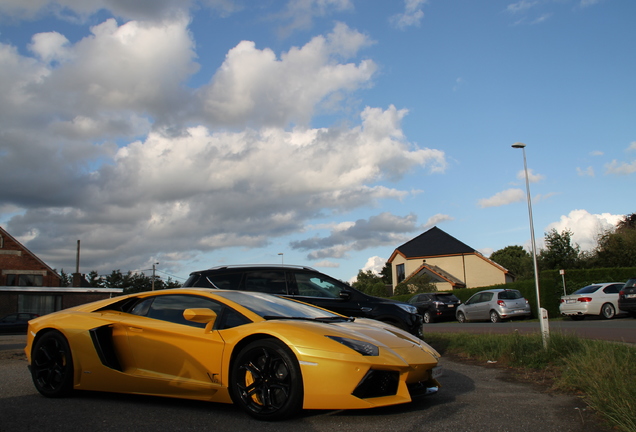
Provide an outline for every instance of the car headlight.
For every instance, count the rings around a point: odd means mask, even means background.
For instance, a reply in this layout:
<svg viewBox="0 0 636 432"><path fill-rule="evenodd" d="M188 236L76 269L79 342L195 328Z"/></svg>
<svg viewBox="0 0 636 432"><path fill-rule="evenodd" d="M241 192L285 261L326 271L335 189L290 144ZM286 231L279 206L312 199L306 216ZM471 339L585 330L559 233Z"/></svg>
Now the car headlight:
<svg viewBox="0 0 636 432"><path fill-rule="evenodd" d="M379 348L375 345L368 342L358 340L335 336L325 336L348 347L352 349L360 354L364 356L379 356Z"/></svg>
<svg viewBox="0 0 636 432"><path fill-rule="evenodd" d="M397 303L396 305L405 311L412 314L417 314L418 312L417 308L409 304L405 304Z"/></svg>

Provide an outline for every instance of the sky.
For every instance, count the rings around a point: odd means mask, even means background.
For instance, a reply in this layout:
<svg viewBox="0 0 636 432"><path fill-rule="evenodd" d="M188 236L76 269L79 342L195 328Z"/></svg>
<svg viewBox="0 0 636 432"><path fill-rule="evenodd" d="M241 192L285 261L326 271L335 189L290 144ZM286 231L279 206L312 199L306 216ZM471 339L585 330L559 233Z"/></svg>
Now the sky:
<svg viewBox="0 0 636 432"><path fill-rule="evenodd" d="M593 250L598 235L632 212L636 177L636 3L632 0L203 0L0 0L0 225L54 269L75 272L78 239L80 243L80 272L145 271L155 265L159 276L183 281L191 271L229 264L273 263L307 265L343 280L352 280L360 270L379 271L397 247L435 226L487 256L509 245L531 246L524 163L526 157L534 227L539 249L546 231L570 229L581 250ZM527 145L524 150L511 148L518 141Z"/></svg>

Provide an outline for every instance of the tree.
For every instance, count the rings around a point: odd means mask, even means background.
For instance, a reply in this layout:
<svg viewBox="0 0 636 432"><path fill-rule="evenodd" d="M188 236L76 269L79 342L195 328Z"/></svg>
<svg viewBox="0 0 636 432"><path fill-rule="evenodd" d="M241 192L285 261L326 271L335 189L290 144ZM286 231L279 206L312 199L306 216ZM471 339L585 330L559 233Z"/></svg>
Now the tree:
<svg viewBox="0 0 636 432"><path fill-rule="evenodd" d="M522 246L516 245L512 245L496 251L491 254L490 259L499 264L514 274L518 280L522 280L531 279L533 276L533 264L532 257Z"/></svg>
<svg viewBox="0 0 636 432"><path fill-rule="evenodd" d="M380 272L380 274L384 283L388 285L391 285L393 281L392 280L392 267L391 263L387 261L384 266Z"/></svg>
<svg viewBox="0 0 636 432"><path fill-rule="evenodd" d="M61 269L60 273L61 281L60 286L63 287L68 287L72 285L72 279L71 275L67 273L62 269Z"/></svg>
<svg viewBox="0 0 636 432"><path fill-rule="evenodd" d="M626 216L617 224L616 229L604 232L599 238L596 250L591 259L592 265L599 267L636 267L636 212Z"/></svg>
<svg viewBox="0 0 636 432"><path fill-rule="evenodd" d="M572 243L572 230L566 229L560 233L554 228L545 234L545 249L541 250L537 258L540 266L542 270L548 270L569 269L578 268L581 262L580 249L577 243Z"/></svg>
<svg viewBox="0 0 636 432"><path fill-rule="evenodd" d="M376 274L371 270L364 271L360 269L356 281L351 285L355 288L367 294L376 296L387 297L387 292L386 285L382 277Z"/></svg>

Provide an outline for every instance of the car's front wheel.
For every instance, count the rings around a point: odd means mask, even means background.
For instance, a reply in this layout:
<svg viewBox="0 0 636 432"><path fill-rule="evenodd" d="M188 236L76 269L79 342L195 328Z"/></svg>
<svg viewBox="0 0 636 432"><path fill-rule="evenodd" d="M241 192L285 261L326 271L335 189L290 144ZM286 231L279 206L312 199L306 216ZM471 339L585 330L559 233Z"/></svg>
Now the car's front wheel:
<svg viewBox="0 0 636 432"><path fill-rule="evenodd" d="M64 397L71 393L73 386L73 380L74 374L72 354L70 347L65 337L60 333L56 331L49 331L36 340L32 350L31 359L31 369L32 379L37 390L43 395L49 397Z"/></svg>
<svg viewBox="0 0 636 432"><path fill-rule="evenodd" d="M261 420L276 420L290 417L296 414L302 409L303 401L303 386L301 373L297 359L285 344L276 339L265 339L250 343L241 350L233 363L230 378L230 393L233 401L244 409L250 415Z"/></svg>
<svg viewBox="0 0 636 432"><path fill-rule="evenodd" d="M456 317L459 323L465 323L467 321L464 313L462 312L458 312Z"/></svg>
<svg viewBox="0 0 636 432"><path fill-rule="evenodd" d="M611 319L615 317L616 313L616 311L614 307L611 303L606 303L602 306L601 311L603 318L607 319Z"/></svg>

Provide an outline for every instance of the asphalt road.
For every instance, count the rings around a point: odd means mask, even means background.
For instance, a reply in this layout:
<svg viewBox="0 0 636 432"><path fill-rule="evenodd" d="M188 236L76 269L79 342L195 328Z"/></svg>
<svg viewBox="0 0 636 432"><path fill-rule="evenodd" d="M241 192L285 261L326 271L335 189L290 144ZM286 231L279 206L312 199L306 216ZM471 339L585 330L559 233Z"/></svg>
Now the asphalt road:
<svg viewBox="0 0 636 432"><path fill-rule="evenodd" d="M441 364L445 370L440 380L442 387L438 394L417 400L412 403L379 409L351 411L305 411L299 418L277 423L260 422L250 418L235 406L183 400L92 392L76 392L71 398L47 399L37 393L30 379L24 356L20 350L2 350L0 354L0 432L27 431L93 432L110 431L196 431L235 432L251 430L279 432L329 431L399 432L414 431L458 432L466 431L565 432L604 432L594 414L585 408L583 401L574 396L550 394L543 391L542 385L517 382L508 370L487 364L479 365L459 363L443 357ZM20 337L0 336L0 347L20 343ZM324 377L326 386L330 377Z"/></svg>

